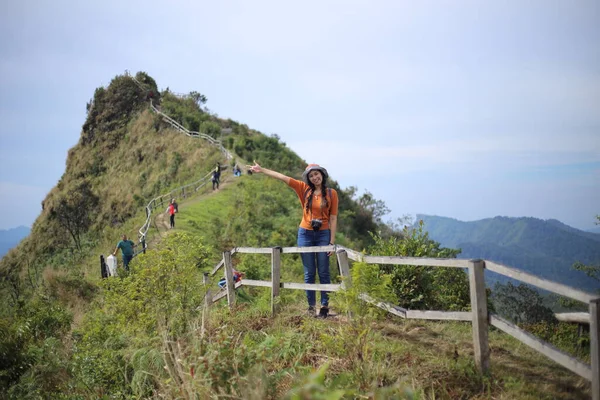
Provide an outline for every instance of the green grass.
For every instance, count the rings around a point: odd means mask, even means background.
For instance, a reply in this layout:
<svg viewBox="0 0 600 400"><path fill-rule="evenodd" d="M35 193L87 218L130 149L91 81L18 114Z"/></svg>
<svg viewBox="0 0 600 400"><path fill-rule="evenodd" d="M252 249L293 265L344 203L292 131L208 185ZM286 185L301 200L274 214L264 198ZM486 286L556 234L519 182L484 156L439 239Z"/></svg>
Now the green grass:
<svg viewBox="0 0 600 400"><path fill-rule="evenodd" d="M407 387L418 399L580 399L589 397L590 384L586 381L505 334L494 329L490 330L491 372L488 376L479 375L474 364L471 324L462 322L436 322L399 319L391 316L367 326L357 326L342 315L323 321L305 317L305 296L303 291L285 290L281 292L281 313L274 318L269 315L270 290L263 288L245 288L243 292L254 300L242 300L231 314L226 308L224 299L216 308L210 320L209 336L223 330L242 341L251 349L268 348L272 356L260 362L271 388L259 394L279 398L309 379L310 374L324 365L328 365L322 391L344 390L359 393L372 393L380 387ZM227 220L234 212L236 198L246 189L263 191L287 189L272 185L262 178L244 176L230 181L218 191L181 203L177 229L202 237L202 241L217 243L205 226L214 219ZM263 255L234 255L234 261L239 269L257 264L261 279L269 280L270 257ZM302 282L301 264L291 256L283 256L284 280ZM362 344L355 339L368 329L368 342ZM218 249L215 248L215 262L219 259Z"/></svg>
<svg viewBox="0 0 600 400"><path fill-rule="evenodd" d="M269 357L260 364L265 371L269 383L273 388L273 398L280 398L292 387L304 381L310 373L328 364L323 387L325 391L345 390L364 395L386 388L400 387L413 392L416 399L578 399L589 398L589 383L504 334L493 330L490 334L491 358L491 375L481 376L474 366L471 324L462 322L436 322L398 319L394 317L363 323L349 321L343 316L322 320L305 317L302 302L294 304L287 304L275 318L270 318L262 307L246 303L240 304L230 313L224 308L218 307L211 318L209 335L224 330L230 335L237 336L250 348L269 348ZM361 343L356 339L361 334L368 337ZM399 398L398 390L393 396L380 398Z"/></svg>

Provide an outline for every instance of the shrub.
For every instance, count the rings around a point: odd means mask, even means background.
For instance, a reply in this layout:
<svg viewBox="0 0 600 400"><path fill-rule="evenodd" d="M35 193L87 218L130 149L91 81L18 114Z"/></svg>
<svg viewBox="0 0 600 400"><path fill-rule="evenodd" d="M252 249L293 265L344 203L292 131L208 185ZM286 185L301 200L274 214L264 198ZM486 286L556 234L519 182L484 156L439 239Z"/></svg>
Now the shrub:
<svg viewBox="0 0 600 400"><path fill-rule="evenodd" d="M391 286L398 299L398 304L402 307L413 309L462 311L470 308L469 284L467 274L462 269L452 268L394 265L381 265L380 270L391 277ZM430 239L421 222L417 228L405 228L402 237L393 236L385 239L378 235L372 235L375 243L369 249L369 253L373 254L391 256L455 258L460 250L442 248L440 244Z"/></svg>

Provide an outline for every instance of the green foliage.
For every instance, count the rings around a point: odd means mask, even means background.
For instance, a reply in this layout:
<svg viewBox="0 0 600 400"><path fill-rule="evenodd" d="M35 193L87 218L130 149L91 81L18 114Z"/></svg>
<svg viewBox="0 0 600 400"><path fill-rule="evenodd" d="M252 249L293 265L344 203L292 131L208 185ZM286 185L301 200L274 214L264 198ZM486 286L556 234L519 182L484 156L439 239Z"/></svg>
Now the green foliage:
<svg viewBox="0 0 600 400"><path fill-rule="evenodd" d="M383 223L382 218L390 212L384 201L375 199L371 193L367 191L358 197L358 189L352 185L343 191L334 184L333 187L338 191L339 203L339 227L338 231L350 238L358 244L360 249L373 245L373 238L371 233L378 232L382 238L387 238L393 236L398 237L402 234L395 230L391 225Z"/></svg>
<svg viewBox="0 0 600 400"><path fill-rule="evenodd" d="M191 91L189 94L190 98L195 101L198 105L199 106L206 104L207 100L207 97L204 95L196 91Z"/></svg>
<svg viewBox="0 0 600 400"><path fill-rule="evenodd" d="M165 90L162 94L160 106L161 107L161 111L191 131L200 131L200 127L203 122L211 119L210 115L202 110L199 103L196 101L196 97L190 97L180 98L173 94Z"/></svg>
<svg viewBox="0 0 600 400"><path fill-rule="evenodd" d="M536 323L525 323L521 324L522 328L543 340L555 346L560 349L588 362L590 357L590 336L586 334L581 335L577 324L553 321L548 321L544 320Z"/></svg>
<svg viewBox="0 0 600 400"><path fill-rule="evenodd" d="M11 393L11 398L25 398L57 391L63 382L58 376L66 374L65 358L61 356L64 351L61 339L70 326L72 318L71 314L49 297L36 296L17 310L10 318L0 319L0 391Z"/></svg>
<svg viewBox="0 0 600 400"><path fill-rule="evenodd" d="M101 309L95 309L86 314L84 325L73 334L74 339L71 367L73 377L71 383L75 391L84 394L88 397L100 398L104 395L111 395L117 398L121 398L130 393L129 385L133 371L127 360L127 346L132 344L133 339L122 332L122 327L113 314L107 314Z"/></svg>
<svg viewBox="0 0 600 400"><path fill-rule="evenodd" d="M275 136L268 136L256 133L252 135L230 135L225 143L241 158L249 161L255 160L264 166L290 176L300 176L307 164Z"/></svg>
<svg viewBox="0 0 600 400"><path fill-rule="evenodd" d="M140 395L146 393L149 385L154 385L159 376L143 378L143 372L151 366L149 360L156 358L156 350L161 341L156 338L165 335L169 337L183 335L194 321L197 315L197 308L203 304L204 294L201 269L206 268L207 250L198 240L185 233L175 233L166 237L163 249L150 251L135 258L131 265L131 273L121 278L103 280L104 296L87 318L78 333L73 360L76 381L83 383L86 389L96 393L110 393L121 396L132 391ZM130 360L127 349L139 345L145 348L151 343L155 343L145 352L138 348ZM154 361L153 366L160 370L162 364Z"/></svg>
<svg viewBox="0 0 600 400"><path fill-rule="evenodd" d="M73 240L77 249L81 250L81 238L91 225L94 217L99 200L98 196L93 192L90 182L84 180L75 185L72 189L54 199L54 202L48 204L48 210L50 221L55 221L69 233Z"/></svg>
<svg viewBox="0 0 600 400"><path fill-rule="evenodd" d="M395 302L395 295L391 289L391 276L382 272L378 265L357 262L352 265L350 283L348 290L332 293L332 298L336 305L342 311L349 312L355 315L364 317L385 315L385 311L371 305L361 299L361 295L365 294L378 301L391 302Z"/></svg>
<svg viewBox="0 0 600 400"><path fill-rule="evenodd" d="M557 323L557 321L552 310L543 305L543 299L539 293L526 284L521 284L514 286L510 281L505 285L496 283L492 292L494 305L498 314L518 324L535 324L541 322Z"/></svg>
<svg viewBox="0 0 600 400"><path fill-rule="evenodd" d="M469 309L470 303L468 278L464 270L453 268L427 267L418 266L380 265L381 272L391 276L391 286L398 299L398 304L402 307L412 309L460 311ZM369 254L392 256L419 257L454 258L461 250L442 248L439 243L431 240L422 223L415 228L405 227L402 237L393 236L385 240L380 235L373 235L374 245L369 248Z"/></svg>
<svg viewBox="0 0 600 400"><path fill-rule="evenodd" d="M584 272L587 276L597 281L600 281L600 266L592 265L586 265L582 263L578 262L577 261L574 265L573 263L573 269Z"/></svg>
<svg viewBox="0 0 600 400"><path fill-rule="evenodd" d="M586 265L580 262L576 262L572 267L574 269L579 271L583 271L586 275L596 281L600 282L600 265ZM596 216L597 223L595 224L600 225L600 215Z"/></svg>
<svg viewBox="0 0 600 400"><path fill-rule="evenodd" d="M143 85L147 87L148 91L151 91L153 95L153 99L156 101L160 101L160 94L156 83L154 79L145 72L140 71L135 74L135 79Z"/></svg>
<svg viewBox="0 0 600 400"><path fill-rule="evenodd" d="M335 400L351 398L362 398L360 391L353 389L342 389L328 388L326 384L326 373L330 368L330 364L326 363L316 371L300 382L298 386L292 389L286 394L285 399L294 400L312 399L319 400ZM368 398L381 399L415 399L417 398L411 389L404 385L398 384L391 387L381 388L375 389Z"/></svg>
<svg viewBox="0 0 600 400"><path fill-rule="evenodd" d="M123 326L123 331L134 335L138 333L152 334L157 331L159 326L164 326L175 332L182 332L194 315L196 307L202 303L204 293L200 286L202 279L200 271L207 266L207 249L186 233L176 233L166 238L163 249L150 251L137 257L132 264L132 273L122 279L111 279L104 281L105 289L104 298L106 310L112 314Z"/></svg>
<svg viewBox="0 0 600 400"><path fill-rule="evenodd" d="M204 133L216 139L220 138L221 130L221 126L217 123L213 121L205 121L201 123L199 128L199 132Z"/></svg>
<svg viewBox="0 0 600 400"><path fill-rule="evenodd" d="M332 301L340 311L349 312L352 318L346 326L341 329L341 338L332 338L335 343L343 343L343 349L338 349L346 354L355 377L354 381L360 388L365 389L370 385L371 373L368 369L368 361L373 359L373 345L374 334L373 323L376 319L384 316L387 312L365 301L365 295L374 301L394 302L395 297L390 287L391 281L390 276L382 273L376 264L354 263L351 272L351 280L346 281L347 289L332 294ZM340 347L333 343L327 343L335 348Z"/></svg>
<svg viewBox="0 0 600 400"><path fill-rule="evenodd" d="M124 136L124 130L129 120L135 111L139 111L146 101L146 94L130 77L121 75L114 78L106 89L102 88L97 88L94 97L93 102L89 110L86 121L83 126L81 141L82 145L90 145L100 142L104 142L111 148L115 148Z"/></svg>

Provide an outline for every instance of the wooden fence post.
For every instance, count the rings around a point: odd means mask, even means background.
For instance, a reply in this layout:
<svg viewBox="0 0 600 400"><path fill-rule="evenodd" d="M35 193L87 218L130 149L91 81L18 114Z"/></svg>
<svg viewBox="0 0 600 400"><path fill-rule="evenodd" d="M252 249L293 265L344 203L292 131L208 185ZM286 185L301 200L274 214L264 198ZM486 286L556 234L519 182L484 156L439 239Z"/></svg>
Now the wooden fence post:
<svg viewBox="0 0 600 400"><path fill-rule="evenodd" d="M600 315L599 308L600 298L590 301L589 305L590 323L590 346L591 356L592 378L591 380L592 384L592 400L600 400Z"/></svg>
<svg viewBox="0 0 600 400"><path fill-rule="evenodd" d="M209 285L209 273L204 273L203 276L203 283L205 287L206 294L205 295L205 307L208 308L212 303L212 294Z"/></svg>
<svg viewBox="0 0 600 400"><path fill-rule="evenodd" d="M338 250L336 255L340 272L342 279L342 283L341 285L343 289L347 289L352 286L352 282L351 277L349 269L349 264L347 252L344 249Z"/></svg>
<svg viewBox="0 0 600 400"><path fill-rule="evenodd" d="M489 325L488 321L487 300L484 276L484 261L477 259L469 261L469 272L470 294L472 314L472 324L474 348L475 363L478 369L482 373L489 373L490 354L488 338Z"/></svg>
<svg viewBox="0 0 600 400"><path fill-rule="evenodd" d="M226 286L228 302L230 309L234 306L236 302L235 291L235 283L233 280L233 269L231 257L231 251L224 251L223 256L225 271Z"/></svg>
<svg viewBox="0 0 600 400"><path fill-rule="evenodd" d="M207 330L209 309L212 303L212 294L210 288L209 274L204 272L203 277L203 282L205 289L205 297L204 304L202 312L201 337L204 338Z"/></svg>
<svg viewBox="0 0 600 400"><path fill-rule="evenodd" d="M349 289L352 285L352 280L349 268L349 261L348 256L346 251L342 249L339 249L336 254L339 268L341 277L342 277L342 281L341 286L343 290ZM348 318L352 318L352 311L347 311Z"/></svg>
<svg viewBox="0 0 600 400"><path fill-rule="evenodd" d="M273 317L278 310L278 298L280 291L280 275L281 261L281 257L282 247L273 247L272 250L272 283L271 306L271 310Z"/></svg>

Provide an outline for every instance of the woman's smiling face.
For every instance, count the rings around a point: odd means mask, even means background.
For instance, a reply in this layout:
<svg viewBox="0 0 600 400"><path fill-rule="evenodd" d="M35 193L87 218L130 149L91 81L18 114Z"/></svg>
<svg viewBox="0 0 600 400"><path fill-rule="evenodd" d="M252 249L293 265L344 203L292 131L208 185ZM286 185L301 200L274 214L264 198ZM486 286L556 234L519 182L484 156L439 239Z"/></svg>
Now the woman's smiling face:
<svg viewBox="0 0 600 400"><path fill-rule="evenodd" d="M309 172L308 177L311 183L312 183L316 186L321 185L322 181L322 176L321 172L317 170L314 170Z"/></svg>

